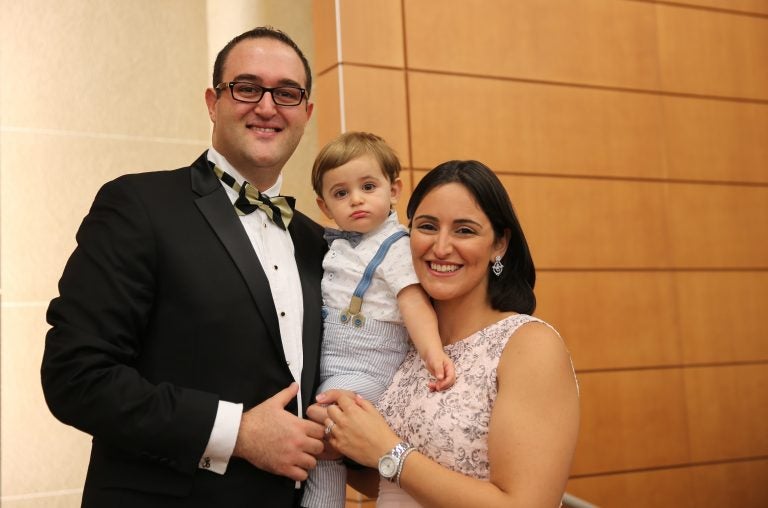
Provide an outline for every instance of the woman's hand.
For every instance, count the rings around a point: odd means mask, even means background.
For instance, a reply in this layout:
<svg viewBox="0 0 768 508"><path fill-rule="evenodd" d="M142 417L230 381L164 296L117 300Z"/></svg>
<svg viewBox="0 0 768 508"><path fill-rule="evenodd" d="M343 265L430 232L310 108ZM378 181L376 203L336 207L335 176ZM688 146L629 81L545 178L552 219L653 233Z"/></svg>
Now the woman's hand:
<svg viewBox="0 0 768 508"><path fill-rule="evenodd" d="M326 428L331 430L326 437L333 447L344 455L365 466L377 468L379 458L391 450L400 440L373 405L362 397L340 390L330 390L317 396L318 403L326 405L327 419L323 422Z"/></svg>
<svg viewBox="0 0 768 508"><path fill-rule="evenodd" d="M322 425L326 428L329 421L327 411L329 403L321 403L319 402L308 407L307 412L307 417L311 420ZM343 454L336 450L328 441L328 436L326 433L323 440L324 450L316 458L320 460L332 460L341 458ZM356 393L344 390L335 390L339 395L343 394L354 399Z"/></svg>

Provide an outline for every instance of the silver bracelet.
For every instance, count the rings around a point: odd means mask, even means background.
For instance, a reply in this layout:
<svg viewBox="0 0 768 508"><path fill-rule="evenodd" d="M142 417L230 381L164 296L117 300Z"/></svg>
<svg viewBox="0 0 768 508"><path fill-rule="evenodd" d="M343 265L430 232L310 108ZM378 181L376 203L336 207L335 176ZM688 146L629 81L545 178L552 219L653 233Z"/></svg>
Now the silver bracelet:
<svg viewBox="0 0 768 508"><path fill-rule="evenodd" d="M415 447L410 447L401 455L400 460L396 474L395 478L395 482L398 488L400 488L400 478L402 470L403 469L405 460L411 452L415 451Z"/></svg>

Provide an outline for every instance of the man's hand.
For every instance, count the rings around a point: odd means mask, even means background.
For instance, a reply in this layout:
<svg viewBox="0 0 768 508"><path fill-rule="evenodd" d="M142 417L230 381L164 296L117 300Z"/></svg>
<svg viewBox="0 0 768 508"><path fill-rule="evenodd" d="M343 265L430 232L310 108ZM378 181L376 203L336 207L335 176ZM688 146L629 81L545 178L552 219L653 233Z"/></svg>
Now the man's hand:
<svg viewBox="0 0 768 508"><path fill-rule="evenodd" d="M243 458L260 469L298 481L306 480L308 470L316 466L316 456L323 451L324 426L314 422L301 419L283 408L296 396L299 386L296 382L243 414L241 420L233 456Z"/></svg>

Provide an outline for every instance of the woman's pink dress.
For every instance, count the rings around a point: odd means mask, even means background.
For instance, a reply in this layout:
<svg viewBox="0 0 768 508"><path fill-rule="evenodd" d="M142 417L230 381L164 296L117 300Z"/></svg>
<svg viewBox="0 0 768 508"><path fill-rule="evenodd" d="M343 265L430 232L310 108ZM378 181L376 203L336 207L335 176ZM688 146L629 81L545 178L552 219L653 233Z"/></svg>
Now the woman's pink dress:
<svg viewBox="0 0 768 508"><path fill-rule="evenodd" d="M431 459L447 468L475 478L488 481L490 477L490 466L488 456L488 434L491 414L497 394L497 366L504 348L519 326L532 321L543 322L529 315L517 314L503 319L464 339L445 347L445 351L454 363L456 371L456 384L448 390L440 392L430 392L428 388L429 374L413 347L409 352L389 387L376 405L396 434ZM379 508L404 508L421 506L393 483L382 479L377 504Z"/></svg>

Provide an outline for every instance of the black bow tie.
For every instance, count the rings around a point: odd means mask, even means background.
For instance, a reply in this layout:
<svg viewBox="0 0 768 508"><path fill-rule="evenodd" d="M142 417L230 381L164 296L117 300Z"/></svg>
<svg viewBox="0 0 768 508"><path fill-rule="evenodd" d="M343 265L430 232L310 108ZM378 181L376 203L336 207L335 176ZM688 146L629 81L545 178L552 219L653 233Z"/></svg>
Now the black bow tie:
<svg viewBox="0 0 768 508"><path fill-rule="evenodd" d="M222 170L218 166L214 166L214 171L221 181L233 188L238 194L238 198L234 204L237 211L238 215L246 215L251 213L257 209L260 209L279 227L285 231L293 216L295 204L295 198L288 196L279 196L271 197L259 192L257 188L251 185L246 181L242 186L230 175Z"/></svg>
<svg viewBox="0 0 768 508"><path fill-rule="evenodd" d="M344 239L348 241L354 249L361 242L363 233L351 231L344 231L332 228L325 228L324 234L324 238L330 246L336 239Z"/></svg>

